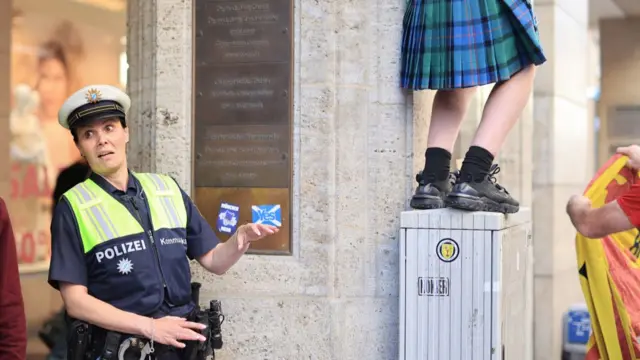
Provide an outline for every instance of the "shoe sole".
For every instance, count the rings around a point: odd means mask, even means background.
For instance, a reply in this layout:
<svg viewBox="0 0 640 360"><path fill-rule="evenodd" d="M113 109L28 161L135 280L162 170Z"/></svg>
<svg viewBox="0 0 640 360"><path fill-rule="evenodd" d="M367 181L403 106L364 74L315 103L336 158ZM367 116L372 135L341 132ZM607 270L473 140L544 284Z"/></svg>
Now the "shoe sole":
<svg viewBox="0 0 640 360"><path fill-rule="evenodd" d="M410 202L410 207L414 209L421 210L440 209L445 207L445 203L442 199L436 198L417 198L413 197Z"/></svg>
<svg viewBox="0 0 640 360"><path fill-rule="evenodd" d="M475 211L493 212L507 214L519 212L519 206L496 202L487 198L479 198L462 196L458 195L452 196L451 195L445 200L446 206L462 210Z"/></svg>

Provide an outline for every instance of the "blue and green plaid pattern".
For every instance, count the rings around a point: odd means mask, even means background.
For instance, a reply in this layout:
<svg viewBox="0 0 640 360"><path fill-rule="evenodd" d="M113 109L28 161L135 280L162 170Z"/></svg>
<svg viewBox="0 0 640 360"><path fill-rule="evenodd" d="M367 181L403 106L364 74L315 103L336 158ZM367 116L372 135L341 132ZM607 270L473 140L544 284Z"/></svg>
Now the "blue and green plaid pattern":
<svg viewBox="0 0 640 360"><path fill-rule="evenodd" d="M402 87L415 90L430 89L449 89L479 86L506 80L525 67L532 64L539 65L546 61L539 39L536 21L529 0L409 0L403 22L401 81Z"/></svg>

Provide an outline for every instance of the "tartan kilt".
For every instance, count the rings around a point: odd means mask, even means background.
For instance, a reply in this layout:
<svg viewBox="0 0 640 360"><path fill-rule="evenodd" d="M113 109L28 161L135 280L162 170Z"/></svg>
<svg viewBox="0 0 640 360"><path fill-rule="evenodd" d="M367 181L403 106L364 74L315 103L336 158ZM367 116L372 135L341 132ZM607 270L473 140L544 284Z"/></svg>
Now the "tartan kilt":
<svg viewBox="0 0 640 360"><path fill-rule="evenodd" d="M507 80L520 70L532 64L539 65L546 61L539 39L537 24L530 0L408 0L403 22L401 77L401 87L414 90L433 89L452 89L479 86Z"/></svg>

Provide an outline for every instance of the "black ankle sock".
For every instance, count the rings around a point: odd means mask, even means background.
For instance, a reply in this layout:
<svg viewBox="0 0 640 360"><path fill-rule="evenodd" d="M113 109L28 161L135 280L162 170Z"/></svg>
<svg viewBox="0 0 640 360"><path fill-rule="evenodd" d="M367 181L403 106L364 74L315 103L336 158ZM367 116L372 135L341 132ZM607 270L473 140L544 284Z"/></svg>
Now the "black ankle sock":
<svg viewBox="0 0 640 360"><path fill-rule="evenodd" d="M472 179L476 181L481 181L486 177L490 169L494 159L494 156L484 148L476 146L471 146L465 156L460 172L461 180L468 183Z"/></svg>
<svg viewBox="0 0 640 360"><path fill-rule="evenodd" d="M425 183L429 183L446 180L449 175L451 158L452 156L450 152L442 148L432 147L434 148L428 148L425 153L425 167L423 173Z"/></svg>

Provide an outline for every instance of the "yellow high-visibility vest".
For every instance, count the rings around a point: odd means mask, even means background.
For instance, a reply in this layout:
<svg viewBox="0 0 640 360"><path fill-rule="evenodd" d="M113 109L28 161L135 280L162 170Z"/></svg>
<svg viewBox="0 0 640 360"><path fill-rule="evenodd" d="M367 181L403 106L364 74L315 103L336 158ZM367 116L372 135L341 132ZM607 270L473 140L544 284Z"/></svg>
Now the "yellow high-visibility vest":
<svg viewBox="0 0 640 360"><path fill-rule="evenodd" d="M148 205L145 209L136 208L137 201L132 202L135 211L129 209L90 178L72 188L63 195L68 202L74 215L84 251L89 292L97 298L123 310L141 314L150 314L157 310L165 299L175 305L187 304L191 299L190 269L187 253L188 246L186 237L187 217L186 204L178 184L168 176L149 173L132 173L140 184ZM142 228L149 222L145 215L151 220L151 229ZM56 239L56 241L71 241L74 239Z"/></svg>
<svg viewBox="0 0 640 360"><path fill-rule="evenodd" d="M108 194L90 178L63 194L69 202L76 217L85 253L91 251L96 245L110 240L144 232L140 224L121 203ZM154 232L162 229L185 228L187 221L186 208L179 189L174 180L164 175L145 173L135 173L134 176L140 181L149 202L150 213Z"/></svg>

